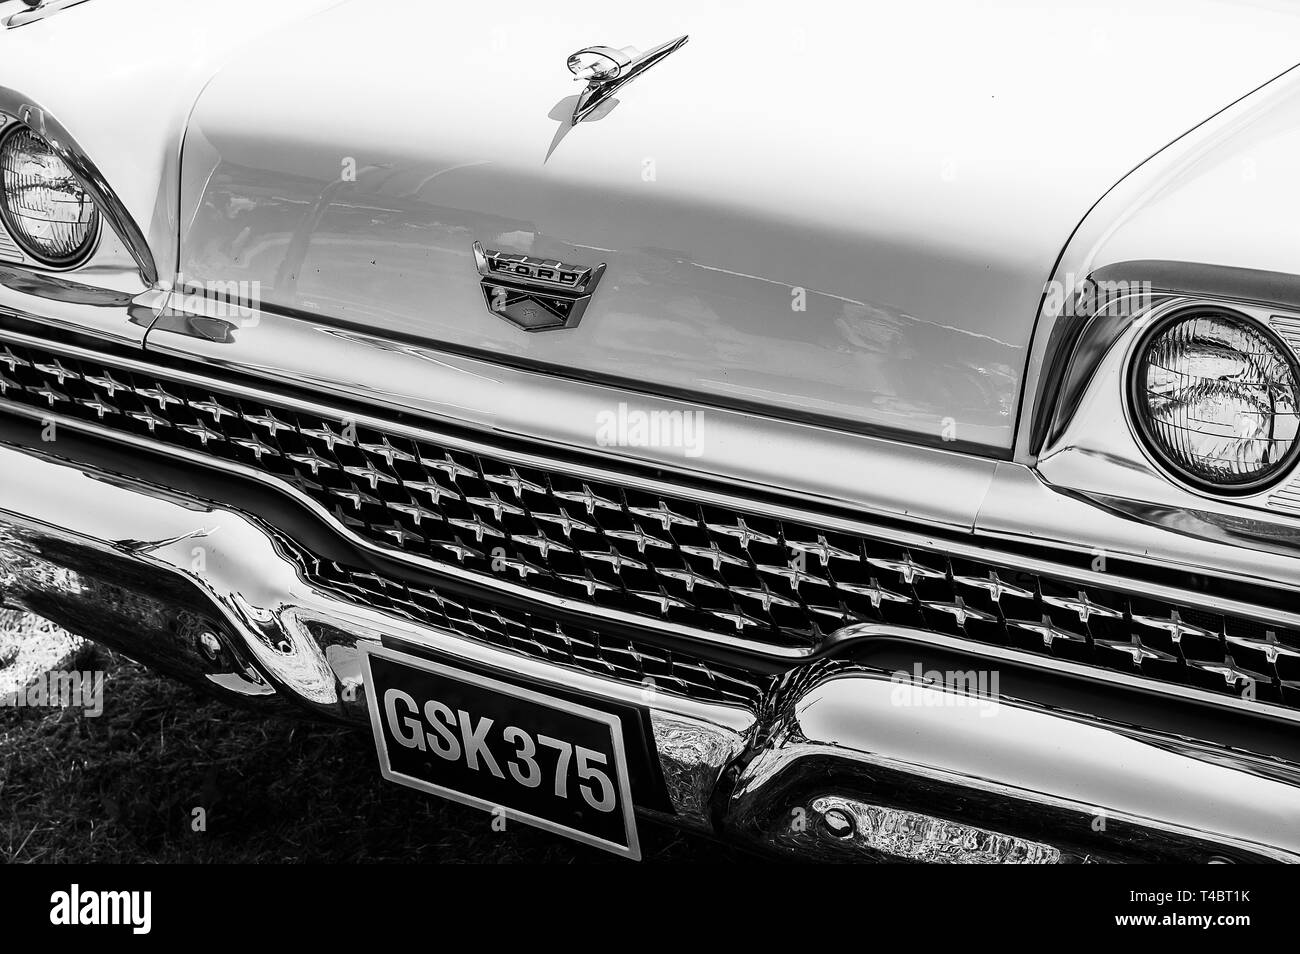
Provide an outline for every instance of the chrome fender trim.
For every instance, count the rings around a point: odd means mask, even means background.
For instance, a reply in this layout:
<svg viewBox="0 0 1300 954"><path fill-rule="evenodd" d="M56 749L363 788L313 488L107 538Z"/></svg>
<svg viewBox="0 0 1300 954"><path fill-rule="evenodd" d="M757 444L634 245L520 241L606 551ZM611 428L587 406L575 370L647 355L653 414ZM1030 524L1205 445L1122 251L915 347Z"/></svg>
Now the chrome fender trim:
<svg viewBox="0 0 1300 954"><path fill-rule="evenodd" d="M11 88L0 86L0 111L15 117L45 139L76 175L137 263L142 281L149 287L155 286L159 278L157 266L143 233L94 162L62 124L38 104Z"/></svg>

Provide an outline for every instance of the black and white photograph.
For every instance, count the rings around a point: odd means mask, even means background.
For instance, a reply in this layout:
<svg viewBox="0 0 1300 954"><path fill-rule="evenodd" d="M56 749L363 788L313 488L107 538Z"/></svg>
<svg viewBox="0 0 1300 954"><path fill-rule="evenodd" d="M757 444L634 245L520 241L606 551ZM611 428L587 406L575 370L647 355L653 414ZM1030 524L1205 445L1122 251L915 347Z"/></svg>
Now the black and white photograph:
<svg viewBox="0 0 1300 954"><path fill-rule="evenodd" d="M129 865L164 888L186 883L191 865L762 865L835 862L908 866L898 893L1001 883L931 866L1073 866L1026 888L1084 908L1114 934L1168 926L1230 937L1269 920L1233 866L1300 862L1300 2L1289 0L879 0L452 3L430 0L0 0L0 859L55 884L19 921L147 935L147 901L87 872ZM1198 865L1168 879L1152 866Z"/></svg>

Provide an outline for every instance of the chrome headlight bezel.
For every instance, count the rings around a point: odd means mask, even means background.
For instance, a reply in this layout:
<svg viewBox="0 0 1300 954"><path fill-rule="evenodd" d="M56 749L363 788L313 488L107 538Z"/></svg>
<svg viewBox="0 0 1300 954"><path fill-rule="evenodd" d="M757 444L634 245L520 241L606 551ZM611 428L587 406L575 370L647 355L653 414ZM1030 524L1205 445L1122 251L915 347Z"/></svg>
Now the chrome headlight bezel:
<svg viewBox="0 0 1300 954"><path fill-rule="evenodd" d="M12 240L33 265L43 269L55 271L68 271L84 265L94 254L99 244L103 229L104 215L85 184L78 179L79 186L87 192L88 199L93 205L93 219L85 238L75 251L65 256L53 256L35 244L14 219L3 180L3 169L0 169L0 223ZM42 142L57 156L60 152L48 139L35 130L19 122L12 122L0 129L0 156L12 137L25 134ZM75 171L69 170L76 177Z"/></svg>
<svg viewBox="0 0 1300 954"><path fill-rule="evenodd" d="M1125 404L1129 424L1143 452L1161 473L1178 484L1198 492L1224 498L1238 498L1256 495L1285 481L1293 474L1300 456L1300 437L1294 440L1284 455L1254 479L1228 482L1218 482L1191 471L1170 451L1151 417L1144 387L1145 362L1152 343L1172 327L1201 313L1244 326L1270 344L1287 365L1298 394L1300 394L1300 363L1293 348L1265 323L1231 307L1201 302L1180 307L1161 315L1135 338L1125 365Z"/></svg>

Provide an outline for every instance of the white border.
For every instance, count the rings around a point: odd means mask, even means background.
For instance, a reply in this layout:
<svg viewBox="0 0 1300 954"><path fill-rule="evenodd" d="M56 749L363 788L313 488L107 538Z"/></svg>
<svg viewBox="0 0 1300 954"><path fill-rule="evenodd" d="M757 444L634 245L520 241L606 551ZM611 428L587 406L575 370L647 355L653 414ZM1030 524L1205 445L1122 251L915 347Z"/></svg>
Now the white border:
<svg viewBox="0 0 1300 954"><path fill-rule="evenodd" d="M362 671L373 733L382 776L387 780L490 812L501 809L507 817L634 860L641 860L641 855L627 770L627 760L620 720L618 716L510 684L370 643L362 645ZM391 767L371 665L372 656L379 656L402 665L426 671L605 724L611 731L619 796L623 805L626 846L496 803L393 771Z"/></svg>

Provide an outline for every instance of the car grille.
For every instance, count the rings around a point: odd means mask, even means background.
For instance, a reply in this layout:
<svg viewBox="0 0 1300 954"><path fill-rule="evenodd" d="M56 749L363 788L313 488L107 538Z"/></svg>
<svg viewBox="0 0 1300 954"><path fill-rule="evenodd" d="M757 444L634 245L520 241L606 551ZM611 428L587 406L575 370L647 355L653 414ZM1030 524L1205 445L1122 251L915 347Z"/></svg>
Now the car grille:
<svg viewBox="0 0 1300 954"><path fill-rule="evenodd" d="M604 608L778 647L812 648L830 631L858 621L915 626L1225 693L1252 693L1264 700L1300 705L1300 634L1246 620L1078 585L983 561L708 504L502 459L362 424L293 409L293 402L274 403L209 388L12 344L0 347L0 400L254 469L290 484L361 538L392 551L509 579L541 598L560 597L599 609ZM361 584L355 576L339 585L360 586L367 598L382 600L390 595L381 579ZM427 599L419 610L403 603L403 612L431 612Z"/></svg>
<svg viewBox="0 0 1300 954"><path fill-rule="evenodd" d="M368 570L346 567L338 562L311 559L303 562L304 575L325 587L393 615L558 665L639 685L648 693L662 690L701 701L757 707L771 678L689 654L649 645L488 602L391 579Z"/></svg>

